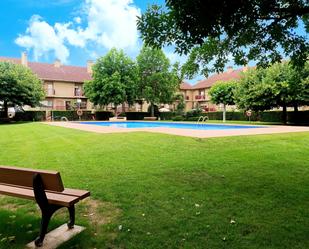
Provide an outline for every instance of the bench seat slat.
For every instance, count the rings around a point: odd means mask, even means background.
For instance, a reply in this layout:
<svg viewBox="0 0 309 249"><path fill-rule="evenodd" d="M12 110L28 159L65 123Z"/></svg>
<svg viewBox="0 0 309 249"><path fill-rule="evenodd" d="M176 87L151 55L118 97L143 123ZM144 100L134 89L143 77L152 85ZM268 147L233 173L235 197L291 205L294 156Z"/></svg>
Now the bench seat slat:
<svg viewBox="0 0 309 249"><path fill-rule="evenodd" d="M65 188L64 191L60 192L63 194L70 195L74 196L79 197L80 201L81 200L89 196L90 196L90 192L89 191L76 189Z"/></svg>
<svg viewBox="0 0 309 249"><path fill-rule="evenodd" d="M0 194L10 195L11 196L15 197L19 197L27 199L34 200L34 194L33 189L29 188L22 188L10 185L0 184ZM50 192L46 191L46 195L49 203L51 204L60 205L67 207L68 207L78 202L80 198L77 196L61 194L53 193L55 192Z"/></svg>

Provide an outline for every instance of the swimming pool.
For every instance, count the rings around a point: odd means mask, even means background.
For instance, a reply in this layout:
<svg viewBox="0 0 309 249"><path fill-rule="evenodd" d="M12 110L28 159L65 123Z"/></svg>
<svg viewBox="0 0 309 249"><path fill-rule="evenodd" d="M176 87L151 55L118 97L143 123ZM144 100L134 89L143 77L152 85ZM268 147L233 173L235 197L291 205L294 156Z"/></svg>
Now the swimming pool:
<svg viewBox="0 0 309 249"><path fill-rule="evenodd" d="M265 126L239 125L232 125L210 124L203 124L187 123L165 122L154 122L146 121L148 122L136 121L138 122L132 121L120 121L114 122L98 121L94 122L93 121L89 122L78 122L81 124L96 125L105 127L128 128L130 129L135 128L157 128L161 127L166 128L189 129L198 130L225 130L242 129L261 128Z"/></svg>

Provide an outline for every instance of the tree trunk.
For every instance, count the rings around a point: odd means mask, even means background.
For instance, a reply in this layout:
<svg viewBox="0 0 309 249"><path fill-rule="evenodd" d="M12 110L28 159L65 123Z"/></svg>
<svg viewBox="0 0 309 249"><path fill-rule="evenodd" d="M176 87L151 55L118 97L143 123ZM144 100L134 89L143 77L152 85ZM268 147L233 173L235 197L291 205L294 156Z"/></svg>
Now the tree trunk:
<svg viewBox="0 0 309 249"><path fill-rule="evenodd" d="M7 101L4 101L3 105L4 113L4 117L7 118L8 118L8 105Z"/></svg>
<svg viewBox="0 0 309 249"><path fill-rule="evenodd" d="M151 117L154 117L154 105L155 104L151 103Z"/></svg>
<svg viewBox="0 0 309 249"><path fill-rule="evenodd" d="M296 104L294 104L294 113L297 114L298 112L298 105Z"/></svg>
<svg viewBox="0 0 309 249"><path fill-rule="evenodd" d="M283 104L283 114L282 112L283 118L283 123L286 124L287 124L287 108L286 104Z"/></svg>
<svg viewBox="0 0 309 249"><path fill-rule="evenodd" d="M223 108L223 122L226 122L226 106L224 103Z"/></svg>

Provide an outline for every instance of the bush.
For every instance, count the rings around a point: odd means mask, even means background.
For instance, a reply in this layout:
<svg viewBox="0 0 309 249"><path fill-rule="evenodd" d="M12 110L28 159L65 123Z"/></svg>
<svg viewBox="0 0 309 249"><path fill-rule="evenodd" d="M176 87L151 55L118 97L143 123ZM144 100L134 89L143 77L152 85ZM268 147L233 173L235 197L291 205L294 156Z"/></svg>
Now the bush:
<svg viewBox="0 0 309 249"><path fill-rule="evenodd" d="M175 116L171 119L174 121L185 121L185 118L182 116Z"/></svg>
<svg viewBox="0 0 309 249"><path fill-rule="evenodd" d="M54 110L56 111L52 111L52 113L54 120L59 120L63 117L65 117L70 121L75 121L79 120L79 116L77 115L77 111L69 110L71 111L60 111ZM91 111L83 111L83 113L81 117L81 120L93 120L93 113L92 115Z"/></svg>
<svg viewBox="0 0 309 249"><path fill-rule="evenodd" d="M173 112L160 112L159 115L160 119L163 120L172 120L173 116L175 116L175 113Z"/></svg>
<svg viewBox="0 0 309 249"><path fill-rule="evenodd" d="M201 116L202 114L202 109L195 109L188 111L185 115L186 118L195 117Z"/></svg>
<svg viewBox="0 0 309 249"><path fill-rule="evenodd" d="M16 121L44 121L46 117L46 112L44 111L25 111L23 112L16 112L14 117L13 120Z"/></svg>
<svg viewBox="0 0 309 249"><path fill-rule="evenodd" d="M96 111L95 115L95 119L98 120L109 120L110 117L113 117L113 113L108 111Z"/></svg>
<svg viewBox="0 0 309 249"><path fill-rule="evenodd" d="M150 113L146 112L126 112L127 121L128 120L143 120L145 116L146 117L150 116Z"/></svg>

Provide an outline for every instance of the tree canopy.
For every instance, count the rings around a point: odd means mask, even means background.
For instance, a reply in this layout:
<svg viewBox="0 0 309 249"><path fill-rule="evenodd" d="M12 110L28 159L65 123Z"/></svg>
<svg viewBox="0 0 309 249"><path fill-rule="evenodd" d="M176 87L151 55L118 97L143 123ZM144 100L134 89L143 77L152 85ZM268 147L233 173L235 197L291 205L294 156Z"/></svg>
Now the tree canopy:
<svg viewBox="0 0 309 249"><path fill-rule="evenodd" d="M155 104L168 103L172 102L174 94L178 87L180 83L180 81L176 71L177 66L172 68L168 59L164 54L161 49L157 49L144 46L141 51L137 58L138 69L139 75L139 96L144 99L151 104L152 108L151 115L154 116L154 109L153 107Z"/></svg>
<svg viewBox="0 0 309 249"><path fill-rule="evenodd" d="M234 105L235 103L234 92L237 86L235 81L219 81L214 85L210 88L209 92L208 92L211 98L211 102L212 102L218 105L222 103L224 107L223 110L223 121L225 121L226 117L226 105Z"/></svg>
<svg viewBox="0 0 309 249"><path fill-rule="evenodd" d="M268 68L264 69L250 70L244 74L244 77L242 77L235 93L236 102L240 109L250 109L256 111L260 111L269 110L273 108L282 107L283 109L283 121L286 122L286 108L290 106L295 108L296 112L299 105L309 105L309 66L307 62L303 69L299 70L292 67L289 63L285 62L286 63L277 63Z"/></svg>
<svg viewBox="0 0 309 249"><path fill-rule="evenodd" d="M105 106L109 104L113 104L116 106L125 102L133 104L136 99L136 93L137 71L136 64L121 50L119 51L113 48L104 56L100 58L96 62L93 67L93 71L92 80L85 83L85 93L92 103L96 105L100 105Z"/></svg>
<svg viewBox="0 0 309 249"><path fill-rule="evenodd" d="M259 66L266 66L272 63L281 61L283 57L289 57L293 65L302 67L309 56L309 42L306 36L309 31L309 2L305 0L232 0L219 0L215 1L207 0L166 0L166 6L151 5L147 10L138 20L138 27L146 44L155 47L162 47L166 45L174 45L177 52L186 54L190 52L189 63L185 68L187 75L191 76L200 70L206 75L212 71L222 71L226 63L232 58L237 65L245 65L251 60L256 60Z"/></svg>
<svg viewBox="0 0 309 249"><path fill-rule="evenodd" d="M34 73L28 68L21 65L15 64L8 62L0 62L0 102L3 102L3 108L5 112L5 116L7 117L8 107L21 106L28 105L34 107L39 104L40 100L44 97L44 91L42 85L42 83Z"/></svg>

